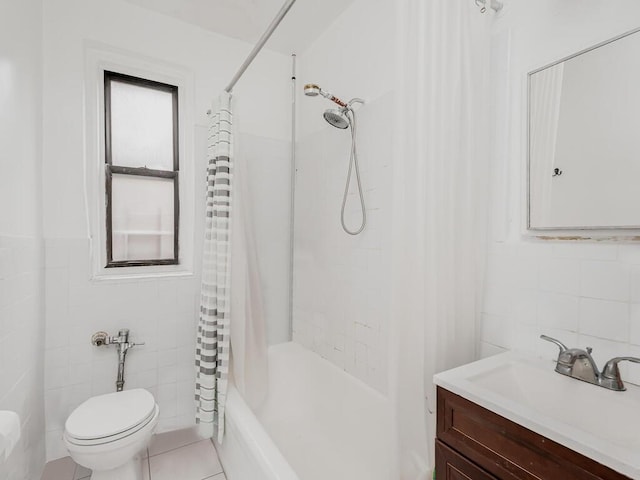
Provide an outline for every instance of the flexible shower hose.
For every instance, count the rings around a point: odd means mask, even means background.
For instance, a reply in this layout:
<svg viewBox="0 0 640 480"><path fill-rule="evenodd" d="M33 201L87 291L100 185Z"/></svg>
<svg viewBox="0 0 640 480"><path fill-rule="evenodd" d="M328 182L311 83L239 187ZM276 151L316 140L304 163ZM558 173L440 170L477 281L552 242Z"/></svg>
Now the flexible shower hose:
<svg viewBox="0 0 640 480"><path fill-rule="evenodd" d="M343 230L350 235L358 235L363 231L366 225L366 208L361 183L358 160L356 142L357 125L355 112L351 108L347 108L345 113L349 121L351 129L351 135L352 139L348 172L341 209L341 222ZM355 164L355 171L359 196L360 200L362 216L362 222L360 226L357 230L351 230L346 226L345 219L345 210L351 178L352 171Z"/></svg>

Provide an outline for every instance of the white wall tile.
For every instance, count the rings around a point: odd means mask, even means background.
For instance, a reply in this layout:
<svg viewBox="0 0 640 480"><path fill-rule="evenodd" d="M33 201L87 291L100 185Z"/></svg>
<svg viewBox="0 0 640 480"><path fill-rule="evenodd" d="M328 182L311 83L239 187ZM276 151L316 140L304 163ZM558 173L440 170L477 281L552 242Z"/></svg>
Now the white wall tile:
<svg viewBox="0 0 640 480"><path fill-rule="evenodd" d="M629 328L630 306L628 302L618 302L601 300L586 298L581 298L580 305L579 330L581 334L622 342L629 342Z"/></svg>
<svg viewBox="0 0 640 480"><path fill-rule="evenodd" d="M631 268L631 276L630 295L630 299L632 302L636 302L640 303L640 266L632 265Z"/></svg>
<svg viewBox="0 0 640 480"><path fill-rule="evenodd" d="M575 296L546 292L540 292L538 310L538 324L540 328L551 327L577 332L578 328L578 312L579 298Z"/></svg>
<svg viewBox="0 0 640 480"><path fill-rule="evenodd" d="M129 328L132 341L147 343L142 346L136 346L128 353L124 388L146 388L154 394L161 409L164 428L179 428L191 426L195 417L188 417L186 406L179 412L177 386L193 380L193 360L196 326L195 299L200 287L196 278L180 279L164 278L153 281L93 282L83 274L89 263L71 253L67 256L59 254L54 266L46 270L46 285L50 293L46 298L46 376L44 380L47 409L47 459L54 459L58 455L66 455L59 433L72 410L90 397L114 391L117 371L117 354L113 347L95 347L90 344L90 336L101 329L115 336L119 328ZM55 251L80 252L81 257L86 253L85 242L77 239L56 239L51 241ZM60 299L68 299L68 305ZM46 241L47 252L50 241ZM68 263L62 264L64 257ZM192 387L188 393L192 397Z"/></svg>
<svg viewBox="0 0 640 480"><path fill-rule="evenodd" d="M3 172L0 178L0 301L0 410L14 410L20 417L22 438L9 457L0 461L0 478L10 480L39 479L44 466L45 455L43 386L44 382L44 274L44 260L42 224L43 220L42 175L42 63L42 20L43 2L30 0L19 2L3 2L0 18L0 43L2 47L0 127L0 166Z"/></svg>
<svg viewBox="0 0 640 480"><path fill-rule="evenodd" d="M482 317L481 333L480 337L482 341L498 346L504 347L510 344L511 324L502 317L496 315L484 314Z"/></svg>
<svg viewBox="0 0 640 480"><path fill-rule="evenodd" d="M352 237L343 232L340 225L340 210L350 143L349 136L330 127L323 128L319 133L302 137L298 143L298 165L296 179L293 321L294 339L381 392L386 393L386 374L387 350L383 343L386 339L386 324L389 320L389 231L382 226L389 223L390 206L388 202L388 191L376 185L386 177L382 166L389 153L389 142L385 140L386 125L375 118L385 116L393 107L393 95L388 94L368 103L359 115L359 143L363 148L360 153L363 160L363 187L366 193L368 224L362 235ZM347 223L357 224L360 213L357 197L350 196L347 207ZM304 107L317 113L311 119L322 118L316 104L308 103Z"/></svg>
<svg viewBox="0 0 640 480"><path fill-rule="evenodd" d="M527 260L519 264L527 267L511 270L501 267L504 277L492 276L493 283L487 283L481 325L480 353L487 349L486 344L531 352L551 360L557 358L558 350L554 345L539 340L538 336L542 333L559 339L569 346L585 347L589 344L596 350L599 367L611 357L621 355L640 344L640 303L633 298L640 298L640 269L627 259L633 259L634 248L640 251L640 246L624 245L625 257L616 256L618 245L560 244L549 244L547 248L538 248L538 244L521 243L515 249L503 244L493 244L490 249L509 251L515 264L520 257ZM504 285L516 284L516 276L522 277L539 278L538 288L510 290L514 293L507 296L507 317L490 315L488 310L495 309L495 298L505 295L510 289ZM577 277L578 292L570 294L561 292L575 292L575 287L563 287L558 285L559 276L572 283ZM537 298L537 322L531 320L532 298ZM570 269L569 274L556 271L560 264ZM493 342L486 342L486 335L491 335ZM624 374L632 369L624 365ZM629 381L635 382L639 379L634 376ZM576 278L576 264L579 274Z"/></svg>
<svg viewBox="0 0 640 480"><path fill-rule="evenodd" d="M632 265L636 265L640 264L640 250L637 244L633 243L629 244L623 244L618 246L618 261L627 264Z"/></svg>
<svg viewBox="0 0 640 480"><path fill-rule="evenodd" d="M540 290L558 293L573 295L579 294L579 285L580 261L576 259L566 258L547 257L543 259L540 264L539 282Z"/></svg>
<svg viewBox="0 0 640 480"><path fill-rule="evenodd" d="M0 477L18 480L22 478L38 478L44 466L45 433L43 387L45 382L44 367L44 293L42 287L44 280L42 270L44 263L44 251L41 240L37 238L0 236L0 250L3 258L0 262L0 278L4 279L3 287L9 287L0 307L0 410L12 410L19 413L23 438L7 461L0 465ZM68 360L64 351L57 351L53 359L54 365L64 368Z"/></svg>
<svg viewBox="0 0 640 480"><path fill-rule="evenodd" d="M632 345L640 346L640 303L632 303L630 307L630 336L629 340Z"/></svg>
<svg viewBox="0 0 640 480"><path fill-rule="evenodd" d="M580 296L620 301L624 302L629 301L630 293L630 270L629 265L617 262L593 261L583 261L581 267Z"/></svg>
<svg viewBox="0 0 640 480"><path fill-rule="evenodd" d="M553 245L552 256L559 258L575 258L593 260L616 260L618 257L618 246L611 244L585 243L561 243Z"/></svg>
<svg viewBox="0 0 640 480"><path fill-rule="evenodd" d="M537 289L525 288L521 288L513 292L513 301L509 307L507 316L511 318L517 323L521 325L525 325L534 326L538 324L539 298L541 294Z"/></svg>

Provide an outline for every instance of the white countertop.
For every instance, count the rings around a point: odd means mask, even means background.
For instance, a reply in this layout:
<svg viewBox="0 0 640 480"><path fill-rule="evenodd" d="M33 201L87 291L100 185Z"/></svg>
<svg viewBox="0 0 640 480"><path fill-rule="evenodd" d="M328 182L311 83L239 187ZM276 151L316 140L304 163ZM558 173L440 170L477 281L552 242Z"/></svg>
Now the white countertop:
<svg viewBox="0 0 640 480"><path fill-rule="evenodd" d="M640 479L640 387L626 383L627 391L617 392L561 375L554 371L555 363L515 352L507 352L435 375L434 383L508 419L634 479Z"/></svg>

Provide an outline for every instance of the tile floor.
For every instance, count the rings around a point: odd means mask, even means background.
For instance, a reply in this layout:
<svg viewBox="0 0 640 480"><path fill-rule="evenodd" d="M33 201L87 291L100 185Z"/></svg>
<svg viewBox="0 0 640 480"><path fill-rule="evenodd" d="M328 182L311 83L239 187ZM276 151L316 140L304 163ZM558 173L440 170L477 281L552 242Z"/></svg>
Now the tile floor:
<svg viewBox="0 0 640 480"><path fill-rule="evenodd" d="M189 429L154 435L143 461L143 480L226 480L221 464L211 441L199 438L193 429ZM88 480L91 474L90 470L78 465L68 456L48 463L42 476L42 480Z"/></svg>

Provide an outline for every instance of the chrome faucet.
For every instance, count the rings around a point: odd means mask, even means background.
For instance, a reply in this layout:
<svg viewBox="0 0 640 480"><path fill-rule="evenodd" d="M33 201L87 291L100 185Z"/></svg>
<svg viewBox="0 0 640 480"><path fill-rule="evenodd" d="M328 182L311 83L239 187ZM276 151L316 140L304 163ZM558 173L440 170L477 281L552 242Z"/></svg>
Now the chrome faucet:
<svg viewBox="0 0 640 480"><path fill-rule="evenodd" d="M95 346L104 346L113 344L117 345L119 362L118 363L118 371L116 385L118 392L123 390L124 382L124 370L126 355L127 351L131 348L138 345L144 345L144 342L138 343L129 342L129 329L120 329L117 336L109 336L109 334L101 331L94 334L91 339L91 343Z"/></svg>
<svg viewBox="0 0 640 480"><path fill-rule="evenodd" d="M558 346L560 350L557 361L555 371L561 374L603 387L611 390L620 391L626 390L619 371L618 364L622 361L630 361L636 363L640 363L640 358L632 357L616 357L608 361L605 365L601 373L598 370L595 362L591 354L592 350L589 346L585 349L574 348L570 349L557 339L541 334L540 338L553 343Z"/></svg>

